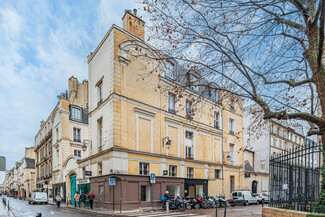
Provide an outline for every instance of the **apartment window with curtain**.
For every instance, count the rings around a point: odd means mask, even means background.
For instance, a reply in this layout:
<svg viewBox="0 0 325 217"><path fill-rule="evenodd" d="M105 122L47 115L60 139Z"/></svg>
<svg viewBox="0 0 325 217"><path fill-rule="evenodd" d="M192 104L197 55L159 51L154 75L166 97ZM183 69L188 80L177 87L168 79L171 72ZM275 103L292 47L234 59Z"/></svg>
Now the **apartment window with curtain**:
<svg viewBox="0 0 325 217"><path fill-rule="evenodd" d="M81 129L75 128L73 128L73 141L76 142L81 142Z"/></svg>
<svg viewBox="0 0 325 217"><path fill-rule="evenodd" d="M168 112L175 114L176 114L176 106L175 99L175 95L171 93L168 93Z"/></svg>
<svg viewBox="0 0 325 217"><path fill-rule="evenodd" d="M194 168L188 167L187 168L187 178L193 178L194 176Z"/></svg>
<svg viewBox="0 0 325 217"><path fill-rule="evenodd" d="M219 129L220 128L219 121L219 112L214 112L214 128Z"/></svg>
<svg viewBox="0 0 325 217"><path fill-rule="evenodd" d="M169 165L169 176L174 177L178 176L177 175L177 166Z"/></svg>
<svg viewBox="0 0 325 217"><path fill-rule="evenodd" d="M141 162L139 164L139 175L149 175L149 163L145 163Z"/></svg>
<svg viewBox="0 0 325 217"><path fill-rule="evenodd" d="M229 134L234 135L235 133L235 128L234 130L235 126L235 120L231 118L229 118Z"/></svg>

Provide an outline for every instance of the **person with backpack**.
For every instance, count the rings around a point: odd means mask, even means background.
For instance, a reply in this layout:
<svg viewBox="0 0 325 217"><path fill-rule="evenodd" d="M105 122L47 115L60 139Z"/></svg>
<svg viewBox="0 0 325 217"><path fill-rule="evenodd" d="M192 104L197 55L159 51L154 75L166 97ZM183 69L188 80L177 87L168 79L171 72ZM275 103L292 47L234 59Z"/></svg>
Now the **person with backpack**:
<svg viewBox="0 0 325 217"><path fill-rule="evenodd" d="M82 193L81 191L80 200L81 204L83 208L85 208L85 204L84 204L86 200L86 196L83 191Z"/></svg>
<svg viewBox="0 0 325 217"><path fill-rule="evenodd" d="M80 193L79 195L77 191L74 196L75 206L76 209L78 203L78 207L80 207Z"/></svg>

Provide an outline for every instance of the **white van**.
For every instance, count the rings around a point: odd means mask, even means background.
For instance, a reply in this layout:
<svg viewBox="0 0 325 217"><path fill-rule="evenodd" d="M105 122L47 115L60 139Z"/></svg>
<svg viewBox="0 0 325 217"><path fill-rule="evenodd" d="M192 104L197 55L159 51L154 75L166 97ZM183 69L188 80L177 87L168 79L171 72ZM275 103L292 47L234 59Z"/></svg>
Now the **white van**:
<svg viewBox="0 0 325 217"><path fill-rule="evenodd" d="M233 200L235 204L242 204L246 205L251 204L258 204L258 200L253 195L250 191L233 191L231 195Z"/></svg>
<svg viewBox="0 0 325 217"><path fill-rule="evenodd" d="M34 203L42 204L42 203L46 204L48 203L48 199L47 194L46 192L33 192L31 195L31 196L28 201L30 205L31 204L36 204Z"/></svg>

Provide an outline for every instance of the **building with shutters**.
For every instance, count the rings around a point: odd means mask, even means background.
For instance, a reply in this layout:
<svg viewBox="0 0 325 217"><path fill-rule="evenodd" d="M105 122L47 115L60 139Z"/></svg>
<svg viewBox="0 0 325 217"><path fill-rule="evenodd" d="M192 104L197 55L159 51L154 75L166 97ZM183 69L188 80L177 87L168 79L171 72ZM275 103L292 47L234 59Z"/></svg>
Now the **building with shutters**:
<svg viewBox="0 0 325 217"><path fill-rule="evenodd" d="M45 121L41 121L41 126L35 137L35 150L36 166L37 188L39 190L48 192L48 196L51 198L60 192L64 202L68 199L71 202L71 195L74 194L77 188L76 184L77 168L76 161L88 156L88 153L82 151L82 141L88 138L88 81L85 80L81 83L73 76L69 79L68 92L60 94L58 103Z"/></svg>
<svg viewBox="0 0 325 217"><path fill-rule="evenodd" d="M210 195L225 194L228 198L231 191L241 189L243 169L243 123L242 100L227 93L220 92L212 86L208 88L193 86L186 88L182 88L182 93L176 91L181 84L177 81L186 82L187 80L200 82L199 75L194 71L186 72L175 62L165 62L155 71L150 70L158 65L158 61L148 60L131 55L131 53L148 46L145 41L144 21L136 15L136 11L127 10L123 17L123 28L113 25L96 48L88 57L89 85L89 136L90 142L87 146L90 156L78 161L80 173L83 177L76 181L90 183L91 190L95 195L94 206L115 210L120 208L120 201L123 209L140 209L138 207L161 206L160 199L167 189L172 196L179 194L183 196ZM155 183L151 183L149 174L156 174ZM108 185L111 178L116 179L116 185ZM87 176L86 171L92 172Z"/></svg>

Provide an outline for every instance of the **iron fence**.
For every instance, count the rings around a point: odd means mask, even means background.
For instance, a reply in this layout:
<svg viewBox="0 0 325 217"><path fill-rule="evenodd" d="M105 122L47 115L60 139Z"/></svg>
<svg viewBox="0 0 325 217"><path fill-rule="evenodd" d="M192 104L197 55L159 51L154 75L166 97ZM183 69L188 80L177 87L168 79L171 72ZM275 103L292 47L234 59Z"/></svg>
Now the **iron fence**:
<svg viewBox="0 0 325 217"><path fill-rule="evenodd" d="M301 147L295 147L276 154L272 155L270 159L270 206L295 210L299 211L316 212L325 212L325 207L321 207L319 204L320 186L320 168L322 161L321 155L322 147L315 142L309 139L306 139Z"/></svg>

